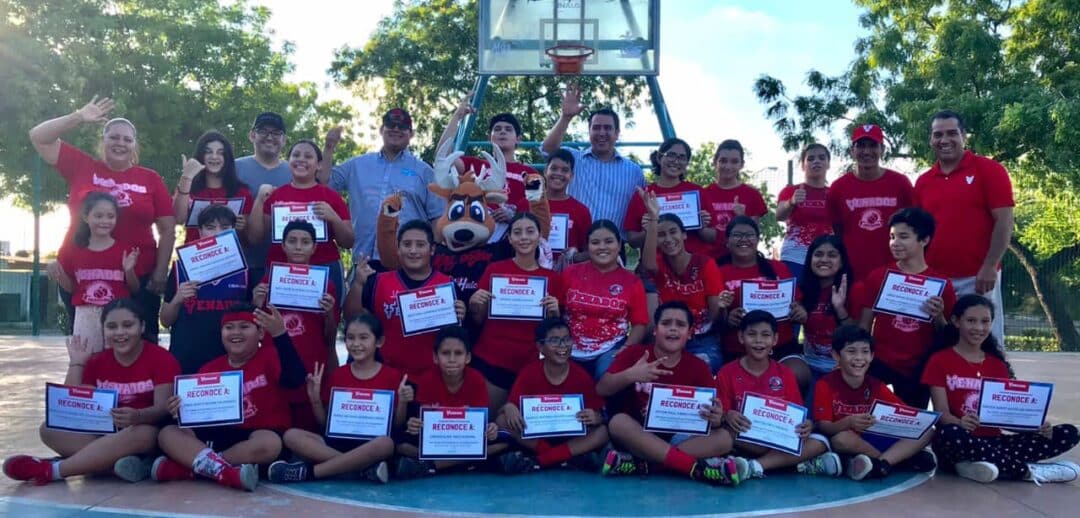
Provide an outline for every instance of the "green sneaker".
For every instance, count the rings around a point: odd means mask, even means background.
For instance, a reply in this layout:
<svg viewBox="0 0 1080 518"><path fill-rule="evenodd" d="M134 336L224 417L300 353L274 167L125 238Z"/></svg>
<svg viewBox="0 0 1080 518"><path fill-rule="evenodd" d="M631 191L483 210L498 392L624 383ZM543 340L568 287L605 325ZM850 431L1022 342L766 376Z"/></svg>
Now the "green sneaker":
<svg viewBox="0 0 1080 518"><path fill-rule="evenodd" d="M723 458L715 457L702 459L695 462L690 477L695 480L700 480L715 486L737 486L740 482L737 465L733 457L727 457Z"/></svg>
<svg viewBox="0 0 1080 518"><path fill-rule="evenodd" d="M837 477L842 474L841 462L839 457L836 453L828 452L809 460L801 462L797 466L798 473L808 475L819 475Z"/></svg>
<svg viewBox="0 0 1080 518"><path fill-rule="evenodd" d="M641 475L643 476L648 474L648 467L647 463L634 458L631 454L610 450L607 455L601 470L601 474L607 476L624 475Z"/></svg>

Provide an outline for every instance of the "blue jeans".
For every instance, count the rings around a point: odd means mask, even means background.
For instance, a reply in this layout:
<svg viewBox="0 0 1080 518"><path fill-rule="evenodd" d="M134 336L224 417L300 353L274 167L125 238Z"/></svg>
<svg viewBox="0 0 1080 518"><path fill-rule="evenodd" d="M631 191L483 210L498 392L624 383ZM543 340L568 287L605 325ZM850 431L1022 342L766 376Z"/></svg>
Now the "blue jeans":
<svg viewBox="0 0 1080 518"><path fill-rule="evenodd" d="M576 362L588 372L593 375L595 380L599 380L610 367L614 361L616 354L626 345L626 340L624 339L619 342L610 350L596 357L584 360L575 359Z"/></svg>
<svg viewBox="0 0 1080 518"><path fill-rule="evenodd" d="M707 333L694 336L688 341L685 347L685 351L705 361L709 366L711 372L714 376L723 364L722 355L719 338L715 335L711 333Z"/></svg>

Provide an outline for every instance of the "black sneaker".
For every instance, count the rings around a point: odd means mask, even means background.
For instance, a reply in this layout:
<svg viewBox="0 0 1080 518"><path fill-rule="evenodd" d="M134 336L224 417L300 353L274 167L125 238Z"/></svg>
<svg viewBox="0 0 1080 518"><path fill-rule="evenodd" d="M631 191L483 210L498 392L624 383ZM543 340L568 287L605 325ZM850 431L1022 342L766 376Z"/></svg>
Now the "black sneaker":
<svg viewBox="0 0 1080 518"><path fill-rule="evenodd" d="M694 465L690 475L692 479L703 481L711 485L718 486L722 485L727 486L734 486L739 484L740 480L735 459L732 457L721 458L717 457L698 460Z"/></svg>
<svg viewBox="0 0 1080 518"><path fill-rule="evenodd" d="M639 475L644 476L648 474L648 464L644 461L634 458L631 454L627 453L619 452L615 450L609 450L601 470L601 474L606 476L629 475Z"/></svg>
<svg viewBox="0 0 1080 518"><path fill-rule="evenodd" d="M435 475L436 470L434 463L427 461L423 461L407 457L400 457L397 466L395 477L399 479L412 479Z"/></svg>
<svg viewBox="0 0 1080 518"><path fill-rule="evenodd" d="M506 474L520 474L533 472L539 470L540 467L535 458L521 451L513 451L504 454L499 458L501 466L501 471Z"/></svg>
<svg viewBox="0 0 1080 518"><path fill-rule="evenodd" d="M389 479L389 469L386 461L380 461L380 462L363 470L361 475L363 479L384 484L388 483Z"/></svg>
<svg viewBox="0 0 1080 518"><path fill-rule="evenodd" d="M902 464L903 468L922 473L928 473L934 471L937 467L937 459L935 454L929 449L923 449L916 453Z"/></svg>
<svg viewBox="0 0 1080 518"><path fill-rule="evenodd" d="M305 462L296 462L276 461L269 466L267 476L270 481L276 483L288 483L308 481L313 479L313 466Z"/></svg>
<svg viewBox="0 0 1080 518"><path fill-rule="evenodd" d="M562 465L568 469L577 470L588 472L596 472L600 470L604 464L605 455L598 451L593 451L584 454L572 457Z"/></svg>

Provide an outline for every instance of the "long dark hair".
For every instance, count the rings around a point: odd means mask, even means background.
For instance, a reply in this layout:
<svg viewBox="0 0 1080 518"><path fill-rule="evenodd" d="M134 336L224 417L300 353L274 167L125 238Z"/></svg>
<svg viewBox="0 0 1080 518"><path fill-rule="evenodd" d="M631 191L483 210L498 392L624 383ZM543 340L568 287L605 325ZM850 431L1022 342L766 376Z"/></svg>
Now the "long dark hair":
<svg viewBox="0 0 1080 518"><path fill-rule="evenodd" d="M832 245L840 254L841 266L833 278L832 287L839 287L844 275L847 275L849 297L854 283L854 278L850 265L846 248L839 236L828 234L817 237L809 246L802 271L798 279L798 285L802 295L801 304L809 310L817 306L821 292L821 287L818 276L814 272L811 263L814 252L825 244ZM827 312L836 317L836 311L831 302L831 297L827 303Z"/></svg>
<svg viewBox="0 0 1080 518"><path fill-rule="evenodd" d="M90 211L99 203L104 202L111 204L117 216L118 222L120 209L116 200L113 196L104 192L96 191L88 194L84 199L80 209L80 213L81 217L73 237L73 242L78 246L84 248L89 247L90 229L88 224L85 220L89 215Z"/></svg>
<svg viewBox="0 0 1080 518"><path fill-rule="evenodd" d="M687 165L692 155L692 150L688 143L683 140L676 137L666 139L659 147L658 150L654 151L650 154L650 161L657 178L661 176L662 171L661 160L661 156L674 146L680 144L686 148ZM679 176L680 181L685 179L685 173Z"/></svg>
<svg viewBox="0 0 1080 518"><path fill-rule="evenodd" d="M111 301L103 307L100 319L100 321L103 326L109 314L115 310L128 310L139 320L141 324L145 324L145 318L143 312L143 308L132 298L119 298Z"/></svg>
<svg viewBox="0 0 1080 518"><path fill-rule="evenodd" d="M224 161L222 168L219 174L227 197L234 197L241 187L248 187L238 177L236 170L234 153L231 144L225 136L217 131L212 130L206 132L200 136L196 144L194 158L205 165L205 158L209 142L219 142L223 145ZM190 189L193 194L206 189L206 177L208 173L205 169L195 176Z"/></svg>
<svg viewBox="0 0 1080 518"><path fill-rule="evenodd" d="M732 217L725 228L725 238L730 242L731 235L735 226L740 225L747 225L752 227L759 240L761 234L759 224L752 218L744 215ZM759 271L767 280L777 280L778 276L773 266L772 262L759 251L756 251L756 260ZM730 253L717 260L717 265L729 264L733 261Z"/></svg>
<svg viewBox="0 0 1080 518"><path fill-rule="evenodd" d="M994 303L985 297L977 294L966 294L957 299L951 314L955 319L960 319L967 310L973 307L983 306L990 311L991 320L994 316ZM1014 372L995 336L991 332L980 345L980 350L986 354L994 357L1005 363L1010 373L1010 377L1014 377ZM960 342L959 328L953 324L950 319L949 324L941 330L935 344L935 351L951 347Z"/></svg>

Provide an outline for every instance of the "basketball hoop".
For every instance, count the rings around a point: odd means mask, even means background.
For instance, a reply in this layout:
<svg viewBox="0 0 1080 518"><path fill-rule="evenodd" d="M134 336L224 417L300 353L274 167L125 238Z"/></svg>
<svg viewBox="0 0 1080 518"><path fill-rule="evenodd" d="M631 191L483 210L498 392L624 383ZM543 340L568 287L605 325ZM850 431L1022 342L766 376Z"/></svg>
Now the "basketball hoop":
<svg viewBox="0 0 1080 518"><path fill-rule="evenodd" d="M556 74L563 75L579 75L582 71L584 62L595 53L594 49L588 46L571 44L561 44L546 49L546 54L554 64Z"/></svg>

